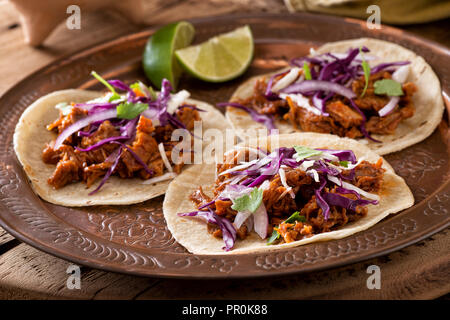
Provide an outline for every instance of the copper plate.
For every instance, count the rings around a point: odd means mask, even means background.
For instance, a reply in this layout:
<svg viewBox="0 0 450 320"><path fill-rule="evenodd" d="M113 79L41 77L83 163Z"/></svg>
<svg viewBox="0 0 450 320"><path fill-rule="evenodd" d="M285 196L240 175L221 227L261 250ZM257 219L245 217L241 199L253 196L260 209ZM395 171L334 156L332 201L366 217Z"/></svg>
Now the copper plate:
<svg viewBox="0 0 450 320"><path fill-rule="evenodd" d="M2 227L19 239L39 249L72 262L100 269L146 276L189 278L253 277L305 272L329 268L360 261L385 254L416 242L450 225L449 137L448 121L444 120L431 137L416 145L386 157L398 174L405 178L415 197L417 203L409 209L388 218L368 230L340 240L307 245L291 249L261 254L202 256L190 254L174 240L167 228L161 209L162 197L133 206L101 206L78 209L53 205L43 201L33 193L25 175L14 154L12 140L15 125L24 109L39 97L55 90L70 88L101 88L88 74L93 69L109 78L126 80L145 79L141 69L141 54L147 39L152 33L151 29L99 45L59 60L40 70L19 83L0 99L0 221ZM384 27L380 30L368 30L363 21L308 14L286 15L254 15L218 17L194 20L197 42L203 41L214 35L231 30L244 24L249 24L253 31L256 44L255 58L250 69L240 78L225 84L209 84L187 78L182 78L181 87L190 90L194 97L212 103L226 100L241 81L253 75L267 72L283 66L290 58L308 53L309 47L330 41L367 36L392 41L415 51L430 63L440 78L447 104L450 90L450 53L447 48L394 28Z"/></svg>

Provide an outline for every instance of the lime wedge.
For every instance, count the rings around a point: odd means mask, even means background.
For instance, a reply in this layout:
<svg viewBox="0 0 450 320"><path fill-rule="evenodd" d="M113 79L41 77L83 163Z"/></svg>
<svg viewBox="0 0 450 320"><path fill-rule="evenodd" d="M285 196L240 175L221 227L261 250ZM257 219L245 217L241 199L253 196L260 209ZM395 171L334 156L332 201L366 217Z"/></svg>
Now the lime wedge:
<svg viewBox="0 0 450 320"><path fill-rule="evenodd" d="M216 36L201 44L181 49L175 50L175 55L183 68L193 76L202 80L210 82L223 82L237 77L243 73L250 65L253 55L254 47L252 34L249 26L244 26L227 33Z"/></svg>
<svg viewBox="0 0 450 320"><path fill-rule="evenodd" d="M170 81L174 89L175 89L182 71L178 63L173 54L175 50L186 47L186 46L190 45L194 37L195 31L193 25L185 21L181 21L167 25L157 30L148 40L143 53L143 67L146 75L157 88L161 88L161 81L165 78Z"/></svg>

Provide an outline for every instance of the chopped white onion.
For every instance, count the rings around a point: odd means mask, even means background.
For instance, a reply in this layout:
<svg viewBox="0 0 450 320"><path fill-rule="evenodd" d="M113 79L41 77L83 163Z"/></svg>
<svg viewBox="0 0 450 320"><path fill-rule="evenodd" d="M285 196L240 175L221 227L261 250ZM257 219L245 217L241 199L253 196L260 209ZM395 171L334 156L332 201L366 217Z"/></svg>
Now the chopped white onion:
<svg viewBox="0 0 450 320"><path fill-rule="evenodd" d="M326 152L327 151L323 151L322 154L318 155L317 157L321 158L319 159L324 159L337 162L341 160L338 159L340 158L336 156ZM310 157L313 158L315 157Z"/></svg>
<svg viewBox="0 0 450 320"><path fill-rule="evenodd" d="M315 182L320 182L319 176L318 172L314 169L311 169L306 172L310 172L312 175Z"/></svg>
<svg viewBox="0 0 450 320"><path fill-rule="evenodd" d="M406 80L409 74L410 70L410 66L408 65L403 65L405 66L400 66L392 75L392 79L400 83L404 83ZM391 113L400 101L400 97L396 96L393 96L383 108L378 111L379 117L383 117Z"/></svg>
<svg viewBox="0 0 450 320"><path fill-rule="evenodd" d="M67 116L72 110L73 106L69 104L66 102L60 102L62 103L58 103L55 107L57 109L61 112L63 116Z"/></svg>
<svg viewBox="0 0 450 320"><path fill-rule="evenodd" d="M161 155L161 157L166 167L169 172L173 172L173 169L168 159L162 142L158 146L159 151Z"/></svg>
<svg viewBox="0 0 450 320"><path fill-rule="evenodd" d="M69 126L61 132L57 138L56 138L54 146L54 150L57 150L69 136L90 124L97 121L101 121L117 117L117 113L116 109L110 109L104 111L93 114L79 120Z"/></svg>
<svg viewBox="0 0 450 320"><path fill-rule="evenodd" d="M362 156L355 164L351 164L349 163L345 169L349 170L353 169L358 166L361 162L365 160L364 156L363 158Z"/></svg>
<svg viewBox="0 0 450 320"><path fill-rule="evenodd" d="M250 194L253 189L255 188L247 187L243 186L243 189L239 190L240 191L234 190L233 190L231 185L227 185L223 191L219 194L218 198L227 198L231 200L232 201L235 199L247 194Z"/></svg>
<svg viewBox="0 0 450 320"><path fill-rule="evenodd" d="M356 192L360 194L360 195L372 200L378 200L379 202L380 198L379 196L375 194L369 193L351 184L341 180L339 178L329 175L327 175L328 180L340 186L345 188Z"/></svg>
<svg viewBox="0 0 450 320"><path fill-rule="evenodd" d="M265 239L267 235L267 230L269 221L266 209L263 202L261 204L258 208L253 214L254 224L254 231L263 239Z"/></svg>
<svg viewBox="0 0 450 320"><path fill-rule="evenodd" d="M254 222L253 215L250 215L245 222L246 227L247 225L248 231L249 232L253 231Z"/></svg>
<svg viewBox="0 0 450 320"><path fill-rule="evenodd" d="M285 88L295 81L297 78L299 74L300 70L301 69L297 67L293 67L286 75L275 83L272 88L272 92L277 92Z"/></svg>
<svg viewBox="0 0 450 320"><path fill-rule="evenodd" d="M249 162L246 162L240 165L233 167L222 172L218 176L223 175L240 170L240 169L244 169L249 167L259 161L256 159Z"/></svg>
<svg viewBox="0 0 450 320"><path fill-rule="evenodd" d="M309 168L313 166L315 162L315 160L305 160L305 162L304 160L300 166L300 169L306 172Z"/></svg>
<svg viewBox="0 0 450 320"><path fill-rule="evenodd" d="M383 117L391 113L397 105L400 99L400 97L396 96L392 96L389 101L383 108L378 111L379 116L382 117Z"/></svg>
<svg viewBox="0 0 450 320"><path fill-rule="evenodd" d="M265 180L259 187L259 189L263 190L263 191L268 189L270 185L270 181L269 180Z"/></svg>
<svg viewBox="0 0 450 320"><path fill-rule="evenodd" d="M292 192L292 187L290 187L287 183L286 179L286 175L284 169L280 168L279 171L280 180L283 186L286 190L282 195L279 199L281 199L284 195L284 194L288 192L293 199L295 198L295 195L293 191Z"/></svg>
<svg viewBox="0 0 450 320"><path fill-rule="evenodd" d="M175 112L179 106L183 104L185 101L185 100L189 98L190 94L187 90L181 90L175 94L171 95L170 99L167 105L167 112L171 114Z"/></svg>
<svg viewBox="0 0 450 320"><path fill-rule="evenodd" d="M241 227L241 226L252 214L251 212L247 210L248 211L238 212L236 215L234 221L234 223L237 229Z"/></svg>
<svg viewBox="0 0 450 320"><path fill-rule="evenodd" d="M309 99L299 93L295 94L290 94L282 93L279 95L281 99L285 100L288 96L297 106L305 109L317 115L321 115L323 113L319 109L311 105Z"/></svg>
<svg viewBox="0 0 450 320"><path fill-rule="evenodd" d="M400 66L397 70L393 72L392 77L392 79L398 82L403 83L405 82L409 74L410 70L410 65L403 65L405 66Z"/></svg>

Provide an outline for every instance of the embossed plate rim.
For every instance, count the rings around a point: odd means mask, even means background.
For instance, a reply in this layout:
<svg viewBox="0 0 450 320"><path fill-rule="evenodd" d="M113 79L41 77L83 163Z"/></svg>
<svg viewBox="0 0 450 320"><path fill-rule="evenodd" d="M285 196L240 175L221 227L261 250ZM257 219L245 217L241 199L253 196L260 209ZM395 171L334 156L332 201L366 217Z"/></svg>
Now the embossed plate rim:
<svg viewBox="0 0 450 320"><path fill-rule="evenodd" d="M17 238L41 250L69 261L83 265L115 272L157 277L205 279L210 278L242 278L283 275L321 270L361 261L395 251L425 238L449 226L450 220L448 216L438 225L420 228L413 235L403 236L409 232L413 232L417 227L414 220L408 221L408 216L418 210L423 211L430 208L430 204L442 194L447 197L450 190L450 182L445 183L425 199L414 206L390 219L382 221L373 228L345 239L261 254L229 255L210 256L206 255L199 256L185 253L165 253L158 250L135 248L107 241L97 235L80 230L74 230L81 239L86 235L90 238L88 243L98 255L94 257L85 250L61 245L54 239L50 245L48 235L40 234L29 226L25 228L7 205L3 193L9 185L2 183L7 179L23 182L24 174L13 155L8 161L0 162L0 180L2 184L0 188L0 206L3 210L0 214L0 225ZM86 57L93 57L96 52L135 41L141 41L150 35L156 28L152 28L105 42L66 56L55 61L28 76L4 94L0 99L0 106L11 98L21 85L30 84L31 79L38 79L43 75L59 70ZM340 23L353 28L353 33L359 27L364 30L365 22L360 20L302 13L288 15L280 14L256 14L227 16L192 19L193 23L199 25L220 19L231 24L241 21L251 24L264 19L295 19L316 22L326 19L329 23ZM388 246L377 250L371 250L369 238L364 240L369 248L362 251L353 252L349 240L358 242L361 237L370 237L377 244L377 232L387 232L396 221L405 228L397 239L398 230L394 229L394 240L388 240ZM430 41L391 27L386 28L379 36L389 36L406 39L411 43L436 50L442 55L450 55L448 48ZM105 254L121 256L122 251L129 251L122 263L105 259ZM63 220L63 233L74 226ZM339 248L344 254L333 256L332 248ZM7 144L0 140L1 151L9 149ZM32 212L26 213L28 209L19 203L19 208L29 216ZM140 259L148 259L153 265L144 265ZM302 41L298 39L286 38L278 41ZM445 83L445 91L449 93L449 83ZM347 244L348 251L338 246ZM24 100L34 100L35 97L24 97ZM39 201L36 196L31 203ZM269 37L260 40L275 40ZM4 123L5 119L0 119L0 124ZM7 176L13 172L15 176ZM0 159L7 159L0 155ZM52 215L44 218L56 217Z"/></svg>

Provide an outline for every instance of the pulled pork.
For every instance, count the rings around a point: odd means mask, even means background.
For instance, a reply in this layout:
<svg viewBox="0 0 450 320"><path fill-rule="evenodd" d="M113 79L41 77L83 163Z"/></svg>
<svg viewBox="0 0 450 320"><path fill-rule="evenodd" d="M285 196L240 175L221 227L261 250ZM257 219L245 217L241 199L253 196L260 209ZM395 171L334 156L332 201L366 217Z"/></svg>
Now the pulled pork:
<svg viewBox="0 0 450 320"><path fill-rule="evenodd" d="M295 104L282 99L272 100L267 99L265 95L267 84L265 79L258 79L255 84L252 97L236 101L244 106L251 107L259 113L272 116L276 118L290 122L294 127L303 131L335 134L342 137L356 138L365 137L359 129L364 120L361 114L354 109L346 98L336 96L326 102L326 111L330 116L317 115ZM414 115L415 109L411 98L417 89L414 83L409 82L402 85L404 95L400 97L399 105L388 115L381 118L377 112L388 103L389 97L385 95L375 95L374 90L374 82L381 79L389 79L393 76L388 72L383 71L370 76L368 87L363 97L361 95L365 86L365 80L363 76L351 83L352 90L358 97L354 101L364 114L367 120L366 129L368 133L385 135L394 133L400 122Z"/></svg>
<svg viewBox="0 0 450 320"><path fill-rule="evenodd" d="M275 229L280 235L281 242L289 242L299 240L317 234L334 230L364 217L367 213L367 207L357 206L354 211L336 206L330 206L329 217L325 219L322 209L318 206L314 192L320 185L301 169L285 168L286 184L292 188L295 198L286 193L286 188L282 185L279 173L272 177L268 188L263 191L263 202L269 218L268 235ZM215 203L209 206L219 215L233 222L237 212L231 208L232 202L228 200L219 200L218 196L232 176L231 174L218 175L213 189L214 197L212 198L205 194L201 186L190 195L190 200L195 204L197 208L210 202L214 199ZM376 193L380 191L385 170L382 167L382 158L375 165L364 160L355 168L351 183L369 193ZM337 192L336 187L328 186L324 188L324 193L337 193L342 196L356 201L357 195ZM208 223L207 229L213 236L221 238L223 233L216 225ZM289 224L284 221L297 211L304 217L305 222L297 221ZM250 232L244 223L237 231L237 236L241 239L245 239ZM218 174L236 165L236 161L231 160L230 163L221 164L217 165ZM343 171L342 174L348 176L349 172Z"/></svg>
<svg viewBox="0 0 450 320"><path fill-rule="evenodd" d="M104 176L113 163L105 160L120 146L116 144L105 144L94 150L85 152L76 149L78 148L85 149L104 139L120 135L119 127L106 119L91 135L80 137L75 134L68 138L58 150L53 149L54 141L46 145L42 153L42 159L44 163L56 165L54 172L48 180L49 184L56 189L60 188L72 182L83 181L89 187L100 178ZM164 174L164 163L158 148L158 143L163 143L167 157L171 162L171 154L175 143L171 141L172 132L177 128L170 125L154 127L151 120L141 115L137 124L135 136L131 142L127 142L128 147L144 162L153 173L148 173L127 148L123 150L116 168L113 173L123 178L139 177L143 179L147 179ZM87 111L77 108L72 108L70 113L66 115L60 114L59 119L47 126L48 130L59 134L70 125L86 115ZM193 108L185 107L179 109L176 113L176 118L185 125L188 130L192 130L194 126L194 121L201 121L199 113ZM179 173L184 164L172 164L175 172ZM93 129L89 126L82 130L88 132Z"/></svg>

